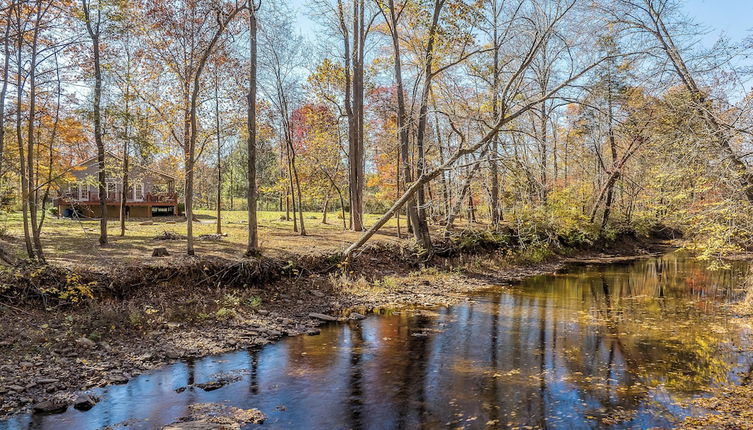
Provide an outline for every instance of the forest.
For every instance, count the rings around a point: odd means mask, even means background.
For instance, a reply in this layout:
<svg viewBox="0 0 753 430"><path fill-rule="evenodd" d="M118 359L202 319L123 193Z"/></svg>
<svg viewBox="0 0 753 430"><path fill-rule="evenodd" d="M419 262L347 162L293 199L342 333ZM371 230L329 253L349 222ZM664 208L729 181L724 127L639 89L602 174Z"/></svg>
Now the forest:
<svg viewBox="0 0 753 430"><path fill-rule="evenodd" d="M428 377L432 361L417 342L462 341L430 325L439 320L428 308L463 306L469 296L497 319L507 316L477 292L502 286L501 297L529 297L530 321L496 325L510 333L526 333L541 318L540 345L506 345L516 351L551 351L553 361L573 362L571 379L553 379L545 358L530 379L541 380L541 400L525 406L482 391L459 396L460 422L438 410L406 410L401 418L364 417L366 405L384 404L360 398L343 422L315 414L305 419L249 401L231 406L206 403L186 405L181 417L160 414L158 429L199 422L210 428L237 428L266 420L281 428L361 428L384 418L387 428L439 427L452 422L461 428L562 427L707 427L696 411L643 414L636 405L662 393L674 404L699 401L697 391L753 404L753 392L729 374L753 375L753 356L730 358L729 344L751 345L753 340L721 314L753 324L753 279L748 262L753 251L753 35L710 26L693 0L0 0L0 315L8 354L0 362L0 415L22 417L0 422L0 430L31 428L23 413L56 413L82 401L93 407L108 395L85 390L121 383L179 360L250 348L301 334L341 343L330 321L388 331L394 322L409 331L383 336L390 347L424 359L428 368L403 367L398 371ZM600 376L571 347L597 342L590 356L624 361L620 400L611 404L599 383L574 379ZM542 400L557 395L554 382L566 381L582 391L584 410L574 422ZM722 402L701 405L729 428L750 428L751 410ZM497 362L484 384L511 384L530 368L503 369ZM44 421L43 428L96 428L115 425L95 417L84 421ZM570 334L558 334L554 309L571 308L578 293L583 300L560 318L586 324ZM392 405L433 396L413 389L431 382L423 379L402 388ZM695 328L683 334L644 327L659 319ZM751 6L729 0L717 6L753 16ZM291 350L317 355L316 346L285 339ZM227 391L237 380L225 375L210 382ZM213 391L194 382L193 374L181 389ZM718 327L712 340L697 327ZM662 310L634 301L651 297ZM651 367L668 361L685 370ZM556 278L563 269L574 270L572 278ZM471 412L481 401L495 408ZM475 387L473 378L465 373L461 382ZM620 336L611 353L601 349ZM531 275L554 276L538 284ZM515 355L511 362L539 360ZM476 365L486 358L463 356ZM591 324L575 318L591 314Z"/></svg>
<svg viewBox="0 0 753 430"><path fill-rule="evenodd" d="M686 234L688 244L710 259L749 248L753 174L751 170L751 95L746 86L750 43L721 39L706 51L695 43L704 30L668 1L455 1L357 2L311 1L304 9L320 33L305 38L295 29L296 15L285 2L251 5L238 1L112 1L12 1L4 6L3 83L0 92L0 166L5 210L20 211L27 258L44 260L45 218L79 162L96 157L100 173L88 179L105 196L108 178L117 178L124 195L128 189L128 163L155 167L176 177L178 194L187 216L187 253L192 255L194 210L216 211L220 233L222 210L248 211L247 254L259 252L256 211L283 211L293 231L305 236L314 223L341 223L346 230L367 233L345 252L350 253L390 219L399 226L397 236L412 236L423 251L431 253L433 232L449 235L458 225L510 226L521 240L572 245L631 231L645 233L663 226ZM101 220L99 244L108 243L107 219ZM374 223L365 222L366 213L383 215ZM304 212L321 212L314 222ZM6 230L18 226L6 220Z"/></svg>

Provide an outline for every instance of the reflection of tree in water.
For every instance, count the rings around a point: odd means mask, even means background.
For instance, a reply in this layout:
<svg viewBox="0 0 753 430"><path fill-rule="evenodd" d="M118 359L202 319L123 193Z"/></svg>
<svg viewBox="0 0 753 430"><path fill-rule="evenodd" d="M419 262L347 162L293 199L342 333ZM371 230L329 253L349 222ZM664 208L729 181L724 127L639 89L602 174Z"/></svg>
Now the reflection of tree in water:
<svg viewBox="0 0 753 430"><path fill-rule="evenodd" d="M250 362L249 390L252 395L255 395L259 393L258 370L258 361L259 359L258 354L258 350L252 349L248 351Z"/></svg>
<svg viewBox="0 0 753 430"><path fill-rule="evenodd" d="M364 400L363 395L363 368L362 359L364 343L362 327L358 324L352 324L349 331L350 337L350 351L349 394L348 400L350 427L355 429L363 427L362 416L362 412Z"/></svg>
<svg viewBox="0 0 753 430"><path fill-rule="evenodd" d="M401 372L402 376L397 395L397 413L396 428L425 428L427 416L425 386L426 370L428 363L429 336L412 336L410 332L404 330L403 335L405 337L406 359L401 361L402 367ZM428 328L432 325L432 320L428 317L420 314L415 316L414 320L411 325L415 330L422 330ZM415 410L415 422L411 422L411 414Z"/></svg>
<svg viewBox="0 0 753 430"><path fill-rule="evenodd" d="M602 410L608 413L619 408L627 410L634 410L648 397L645 387L639 384L634 375L638 369L622 341L620 324L624 321L624 309L614 304L619 302L620 295L611 287L602 270L599 278L588 278L588 288L584 290L583 303L600 324L580 324L577 331L561 331L560 344L566 352L562 357L571 375L583 375L570 381L587 401L592 409ZM632 290L632 284L628 283L620 286L628 291Z"/></svg>
<svg viewBox="0 0 753 430"><path fill-rule="evenodd" d="M578 321L574 330L560 332L559 340L565 364L570 374L586 376L573 379L572 383L586 397L607 409L618 406L632 410L647 398L648 389L662 384L671 391L685 394L695 392L727 377L732 367L719 352L720 335L709 329L708 323L714 323L714 303L709 298L728 297L739 274L732 271L724 273L710 273L701 271L691 263L685 266L672 257L638 262L625 266L608 266L599 270L555 278L549 295L557 301L554 307L564 314L568 303L579 303L574 298L580 296L580 305L590 318ZM696 304L703 299L701 308Z"/></svg>
<svg viewBox="0 0 753 430"><path fill-rule="evenodd" d="M499 423L501 419L500 410L500 394L499 385L495 378L487 378L487 382L483 388L480 396L483 400L482 409L487 413L489 422L494 424ZM489 360L490 364L493 369L499 369L500 367L498 350L499 346L499 298L495 297L492 301L491 318L491 323L489 326L489 334L490 346L489 351L490 355Z"/></svg>

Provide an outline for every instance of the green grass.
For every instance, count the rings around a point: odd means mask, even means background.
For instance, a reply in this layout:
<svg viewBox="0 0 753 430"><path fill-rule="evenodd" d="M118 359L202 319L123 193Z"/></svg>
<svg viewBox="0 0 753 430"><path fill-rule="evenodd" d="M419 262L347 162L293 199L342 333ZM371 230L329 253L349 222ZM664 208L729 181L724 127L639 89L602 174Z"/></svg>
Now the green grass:
<svg viewBox="0 0 753 430"><path fill-rule="evenodd" d="M42 243L49 261L62 264L108 265L150 259L152 250L158 246L165 246L173 256L185 254L186 240L158 241L153 238L166 231L186 236L186 223L177 218L152 218L153 225L142 225L143 219L127 221L125 238L120 236L119 220L108 220L109 245L102 247L98 246L99 220L83 220L59 219L48 215L42 229ZM293 231L293 221L280 220L285 212L271 211L258 211L260 247L265 255L283 257L287 255L330 252L343 249L358 238L361 233L343 230L342 220L338 218L339 213L328 213L328 224L322 224L322 214L318 212L304 212L304 222L308 236L302 237ZM227 235L220 241L196 240L195 247L197 255L215 255L227 257L237 257L243 255L248 233L246 211L222 211L222 232ZM0 214L0 226L6 233L6 242L11 244L19 256L23 256L23 225L20 211ZM196 217L199 221L193 223L194 237L217 233L216 212L209 210L194 210ZM396 220L392 218L376 237L380 240L396 240ZM365 218L366 227L374 224L381 215L367 214Z"/></svg>

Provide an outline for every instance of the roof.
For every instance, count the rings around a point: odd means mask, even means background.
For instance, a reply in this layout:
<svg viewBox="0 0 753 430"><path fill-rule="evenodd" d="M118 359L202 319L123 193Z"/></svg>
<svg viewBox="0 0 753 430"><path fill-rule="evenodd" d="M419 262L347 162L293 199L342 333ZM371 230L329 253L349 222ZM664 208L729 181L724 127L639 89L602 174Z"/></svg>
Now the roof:
<svg viewBox="0 0 753 430"><path fill-rule="evenodd" d="M159 170L134 163L134 165L157 174L173 180L177 179L173 176L165 173ZM99 157L95 156L87 159L76 165L77 166L83 166L89 163L98 159ZM123 158L110 151L106 151L106 156L116 159L122 162Z"/></svg>

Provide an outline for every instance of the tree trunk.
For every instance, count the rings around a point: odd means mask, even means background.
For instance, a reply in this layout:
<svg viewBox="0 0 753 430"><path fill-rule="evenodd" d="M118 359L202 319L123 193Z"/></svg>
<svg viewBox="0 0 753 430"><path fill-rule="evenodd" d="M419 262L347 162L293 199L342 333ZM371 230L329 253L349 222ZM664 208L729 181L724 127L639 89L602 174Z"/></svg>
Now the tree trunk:
<svg viewBox="0 0 753 430"><path fill-rule="evenodd" d="M293 232L298 232L297 210L294 179L292 159L290 144L288 142L288 135L286 131L285 139L286 151L288 174L288 180L289 192L291 200L291 206L293 217Z"/></svg>
<svg viewBox="0 0 753 430"><path fill-rule="evenodd" d="M256 128L257 54L257 20L256 13L261 5L257 8L251 0L249 11L250 53L250 61L249 84L247 119L248 136L247 147L247 168L248 172L247 185L248 227L248 239L246 255L254 255L259 253L258 238L257 203L256 168Z"/></svg>
<svg viewBox="0 0 753 430"><path fill-rule="evenodd" d="M20 8L16 8L16 22L18 31L17 36L16 59L17 65L16 88L17 92L16 97L16 134L17 144L19 152L19 161L22 199L21 197L24 240L25 246L28 258L33 259L35 256L29 226L29 209L28 205L29 193L26 162L22 129L22 104L23 86L24 82L23 77L23 69L22 52L24 37L24 33L22 30Z"/></svg>
<svg viewBox="0 0 753 430"><path fill-rule="evenodd" d="M450 210L448 213L445 227L444 236L446 240L450 235L454 227L454 222L457 216L461 212L463 202L467 193L469 195L472 179L478 171L481 165L481 159L485 156L487 151L483 151L477 161L477 162L470 171L462 185L461 190L455 205Z"/></svg>
<svg viewBox="0 0 753 430"><path fill-rule="evenodd" d="M45 190L41 199L41 213L38 228L36 231L34 239L38 251L39 257L43 262L44 260L41 244L41 233L42 227L46 218L46 203L50 193L51 187L53 183L54 153L54 143L56 142L60 116L61 87L60 68L57 54L55 54L56 91L56 96L55 113L48 146L47 173L47 177L45 183Z"/></svg>
<svg viewBox="0 0 753 430"><path fill-rule="evenodd" d="M442 172L440 178L442 189L442 214L446 221L450 209L449 194L449 186L447 178L447 172ZM445 159L444 148L438 116L435 113L435 125L439 160L440 164L443 164Z"/></svg>
<svg viewBox="0 0 753 430"><path fill-rule="evenodd" d="M126 80L125 101L125 120L124 131L123 154L123 162L122 183L120 209L120 236L125 237L126 227L127 196L129 185L129 155L130 133L130 53L127 53L128 57L128 68Z"/></svg>
<svg viewBox="0 0 753 430"><path fill-rule="evenodd" d="M404 96L405 92L402 76L401 50L398 29L398 18L395 9L394 0L388 0L389 18L382 7L382 13L389 24L394 52L394 67L397 95L397 107L398 135L400 143L399 148L403 171L403 185L406 190L413 185L410 160L409 156L410 152L408 126L408 121ZM416 240L423 249L431 249L431 239L427 231L415 228L419 223L415 198L411 194L407 199L406 214L409 231L413 226L413 232Z"/></svg>
<svg viewBox="0 0 753 430"><path fill-rule="evenodd" d="M363 66L365 34L364 23L364 0L353 0L353 12L352 33L353 45L351 54L352 60L352 90L350 104L350 110L348 114L349 124L349 147L348 151L349 171L349 183L351 228L355 231L363 231L363 200L364 178L363 106L364 88L364 70ZM346 58L348 54L346 41ZM347 59L345 68L348 68ZM348 80L346 75L346 86Z"/></svg>
<svg viewBox="0 0 753 430"><path fill-rule="evenodd" d="M329 207L331 188L329 188L326 193L323 206L322 213L322 221L321 223L326 225L327 223L327 215Z"/></svg>
<svg viewBox="0 0 753 430"><path fill-rule="evenodd" d="M468 209L469 211L468 222L469 224L476 223L475 211L475 207L473 198L472 191L473 190L469 189L468 196L469 201L469 205Z"/></svg>
<svg viewBox="0 0 753 430"><path fill-rule="evenodd" d="M91 5L90 0L82 0L82 4L85 16L86 27L92 42L95 84L94 88L93 109L94 135L97 151L99 200L101 216L100 225L100 234L99 241L100 245L104 245L108 243L107 220L107 196L106 181L105 158L105 149L102 137L101 118L101 107L102 77L100 59L100 28L101 12L98 5L97 10L96 21L92 22Z"/></svg>
<svg viewBox="0 0 753 430"><path fill-rule="evenodd" d="M440 12L444 4L445 0L435 0L431 26L429 32L424 61L424 80L422 94L420 103L416 142L417 156L417 174L419 178L426 174L425 142L427 123L429 94L430 94L433 77L434 45ZM433 247L431 241L425 208L426 204L425 197L425 189L423 186L418 189L417 195L418 207L418 214L416 222L413 226L414 230L414 234L421 238L420 243L426 252L431 253Z"/></svg>
<svg viewBox="0 0 753 430"><path fill-rule="evenodd" d="M38 198L37 181L34 167L35 165L35 132L36 110L36 92L37 88L36 79L37 75L36 71L38 51L38 42L41 23L42 18L47 9L43 11L41 1L36 4L37 9L35 25L31 42L31 47L29 71L29 112L26 161L27 173L27 196L32 238L35 255L30 256L44 262L43 250L40 239L40 235L38 221Z"/></svg>
<svg viewBox="0 0 753 430"><path fill-rule="evenodd" d="M15 0L11 0L6 17L6 22L3 43L4 62L3 67L3 83L0 89L0 186L2 182L4 155L5 118L5 105L8 83L9 76L10 40L10 31L12 14L15 7Z"/></svg>
<svg viewBox="0 0 753 430"><path fill-rule="evenodd" d="M186 170L186 194L185 198L186 204L187 226L187 255L194 255L193 220L194 169L196 152L195 150L197 139L197 110L198 102L201 86L201 76L207 61L220 37L226 28L227 24L233 19L241 9L238 6L225 16L221 18L218 11L217 21L221 24L204 50L199 60L193 75L193 83L190 93L190 102L188 112L188 124L190 128L184 137L184 146ZM187 143L185 140L187 135Z"/></svg>
<svg viewBox="0 0 753 430"><path fill-rule="evenodd" d="M499 203L499 172L497 159L499 151L499 137L496 135L491 144L491 150L489 154L491 191L490 201L491 211L491 222L494 227L499 226L501 219L501 211ZM498 19L497 0L492 0L492 7L493 40L492 91L492 113L494 121L498 121L499 117L499 57L500 48L499 44L498 25Z"/></svg>
<svg viewBox="0 0 753 430"><path fill-rule="evenodd" d="M217 173L216 218L216 234L221 235L222 233L222 160L221 128L219 110L219 96L218 92L219 88L219 83L217 75L218 71L216 71L215 78L215 117L217 161Z"/></svg>
<svg viewBox="0 0 753 430"><path fill-rule="evenodd" d="M302 195L299 178L295 161L295 152L293 152L293 156L291 161L293 170L297 195L299 216L300 228L300 235L305 236L307 235L305 227L303 211L302 204Z"/></svg>

